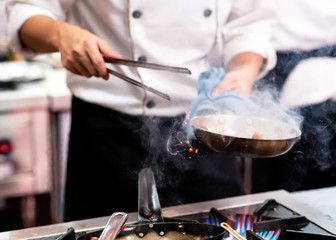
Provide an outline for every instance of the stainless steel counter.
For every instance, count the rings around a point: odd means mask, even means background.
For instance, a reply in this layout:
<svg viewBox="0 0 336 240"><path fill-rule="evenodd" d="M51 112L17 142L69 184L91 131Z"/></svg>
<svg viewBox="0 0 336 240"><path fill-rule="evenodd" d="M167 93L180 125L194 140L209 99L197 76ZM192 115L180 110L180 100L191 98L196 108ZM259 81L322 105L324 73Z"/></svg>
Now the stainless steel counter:
<svg viewBox="0 0 336 240"><path fill-rule="evenodd" d="M173 217L200 212L208 212L212 206L218 209L223 209L261 203L266 200L271 198L275 199L280 203L305 216L311 221L333 234L336 234L336 216L319 211L318 206L313 207L309 205L309 201L300 201L298 197L283 190L247 195L198 203L175 206L173 207L163 208L163 215L167 217ZM0 239L4 240L33 239L39 238L44 239L55 239L62 234L64 234L69 227L73 227L76 232L84 232L96 230L103 228L110 216L98 218L64 223L32 228L0 233ZM127 223L132 223L137 221L137 212L129 213L129 215ZM334 191L333 187L332 189L327 189L328 190ZM309 192L309 194L313 194L313 192ZM299 196L304 198L303 195Z"/></svg>

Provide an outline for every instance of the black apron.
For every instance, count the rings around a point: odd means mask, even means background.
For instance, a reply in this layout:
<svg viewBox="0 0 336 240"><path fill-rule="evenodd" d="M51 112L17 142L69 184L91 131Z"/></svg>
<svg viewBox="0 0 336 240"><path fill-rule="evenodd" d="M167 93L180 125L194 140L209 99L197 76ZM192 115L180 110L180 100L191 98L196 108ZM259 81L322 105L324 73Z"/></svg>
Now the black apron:
<svg viewBox="0 0 336 240"><path fill-rule="evenodd" d="M138 210L138 173L142 168L151 167L155 175L161 207L216 199L244 194L238 159L213 152L200 145L196 145L199 153L191 152L180 142L179 137L184 135L181 127L185 116L178 116L173 118L161 117L141 117L124 114L93 104L81 100L73 96L72 107L72 118L69 145L65 199L65 207L64 220L69 221L111 215L114 211L134 212ZM166 145L169 138L170 144Z"/></svg>

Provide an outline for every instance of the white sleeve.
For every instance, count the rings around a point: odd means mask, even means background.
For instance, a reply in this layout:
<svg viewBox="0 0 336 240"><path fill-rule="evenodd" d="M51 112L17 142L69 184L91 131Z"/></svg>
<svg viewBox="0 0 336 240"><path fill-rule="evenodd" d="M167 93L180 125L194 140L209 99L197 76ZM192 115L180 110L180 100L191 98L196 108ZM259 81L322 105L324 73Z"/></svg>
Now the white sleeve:
<svg viewBox="0 0 336 240"><path fill-rule="evenodd" d="M11 0L6 6L6 10L8 26L7 28L9 41L11 49L15 52L21 54L25 57L28 58L32 57L38 53L24 46L20 40L19 35L19 31L24 22L31 17L35 15L45 15L50 17L54 19L65 20L66 19L64 8L62 8L61 3L57 0L47 0L49 1L41 0Z"/></svg>
<svg viewBox="0 0 336 240"><path fill-rule="evenodd" d="M272 28L275 22L275 17L271 9L263 5L260 1L248 0L234 0L233 2L232 11L226 24L223 29L224 55L224 63L226 67L232 58L239 53L248 52L254 52L259 54L264 57L265 63L258 77L259 78L263 76L271 69L275 66L276 58L275 50L271 42L271 34Z"/></svg>

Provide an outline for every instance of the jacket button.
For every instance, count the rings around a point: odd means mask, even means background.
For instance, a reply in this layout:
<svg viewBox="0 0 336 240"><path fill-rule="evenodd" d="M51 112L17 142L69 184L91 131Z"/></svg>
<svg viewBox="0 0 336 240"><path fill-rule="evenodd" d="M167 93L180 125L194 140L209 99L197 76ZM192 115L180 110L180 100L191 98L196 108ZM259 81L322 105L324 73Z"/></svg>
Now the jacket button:
<svg viewBox="0 0 336 240"><path fill-rule="evenodd" d="M146 104L147 109L148 108L152 108L155 107L156 104L155 103L153 100L149 100Z"/></svg>
<svg viewBox="0 0 336 240"><path fill-rule="evenodd" d="M143 62L147 62L147 57L145 56L140 56L138 59L138 61Z"/></svg>
<svg viewBox="0 0 336 240"><path fill-rule="evenodd" d="M136 11L133 11L132 16L135 18L140 18L142 14L142 12L138 10L134 10Z"/></svg>
<svg viewBox="0 0 336 240"><path fill-rule="evenodd" d="M212 10L210 9L205 9L203 13L204 17L208 17L212 14Z"/></svg>

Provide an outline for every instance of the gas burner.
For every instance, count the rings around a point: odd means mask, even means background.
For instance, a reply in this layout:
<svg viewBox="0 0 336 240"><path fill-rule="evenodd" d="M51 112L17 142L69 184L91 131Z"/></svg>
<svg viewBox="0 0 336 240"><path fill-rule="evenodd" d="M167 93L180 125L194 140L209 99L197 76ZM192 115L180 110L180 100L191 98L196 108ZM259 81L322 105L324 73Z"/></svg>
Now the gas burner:
<svg viewBox="0 0 336 240"><path fill-rule="evenodd" d="M180 216L180 220L196 220L201 223L217 225L218 227L223 222L227 223L239 234L248 240L260 239L269 240L294 240L325 239L336 240L336 236L331 234L317 225L310 221L304 216L303 216L272 199L269 199L260 204L248 205L240 207L220 210L212 207L208 213L199 213L191 215ZM231 237L226 239L235 239Z"/></svg>

